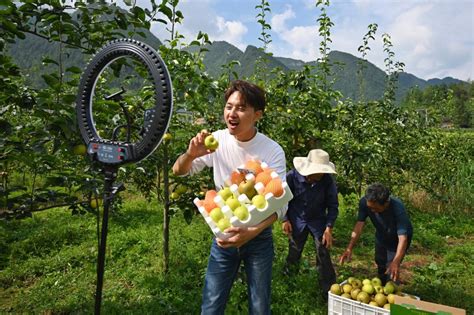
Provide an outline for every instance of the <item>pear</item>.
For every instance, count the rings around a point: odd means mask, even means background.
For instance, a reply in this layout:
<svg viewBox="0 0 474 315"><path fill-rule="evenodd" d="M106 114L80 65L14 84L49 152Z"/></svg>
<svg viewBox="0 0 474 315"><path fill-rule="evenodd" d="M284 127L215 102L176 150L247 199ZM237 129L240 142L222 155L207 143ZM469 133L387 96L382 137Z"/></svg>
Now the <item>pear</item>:
<svg viewBox="0 0 474 315"><path fill-rule="evenodd" d="M351 296L353 300L357 300L357 298L358 294L361 292L361 289L357 288L353 289L351 292Z"/></svg>
<svg viewBox="0 0 474 315"><path fill-rule="evenodd" d="M349 293L351 292L353 288L350 284L347 283L343 285L342 288L343 292L345 293Z"/></svg>
<svg viewBox="0 0 474 315"><path fill-rule="evenodd" d="M357 295L357 300L363 303L368 304L370 301L370 297L368 293L363 291L361 292Z"/></svg>
<svg viewBox="0 0 474 315"><path fill-rule="evenodd" d="M255 185L255 181L253 180L245 180L241 182L238 187L238 192L241 194L245 194L248 198L250 201L257 193L257 192L254 187Z"/></svg>
<svg viewBox="0 0 474 315"><path fill-rule="evenodd" d="M383 307L386 303L387 305L387 297L382 293L377 293L375 296L375 302L379 305L377 306Z"/></svg>
<svg viewBox="0 0 474 315"><path fill-rule="evenodd" d="M351 299L351 295L348 293L344 293L340 296L348 299Z"/></svg>
<svg viewBox="0 0 474 315"><path fill-rule="evenodd" d="M336 284L331 285L330 292L336 295L341 295L342 291L341 292L341 288L339 284L335 283Z"/></svg>

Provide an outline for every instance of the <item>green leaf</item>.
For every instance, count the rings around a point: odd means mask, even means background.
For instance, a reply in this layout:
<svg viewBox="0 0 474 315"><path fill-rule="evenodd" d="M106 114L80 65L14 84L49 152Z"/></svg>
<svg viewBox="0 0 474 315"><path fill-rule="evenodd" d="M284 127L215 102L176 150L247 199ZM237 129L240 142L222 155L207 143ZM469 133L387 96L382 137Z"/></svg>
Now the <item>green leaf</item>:
<svg viewBox="0 0 474 315"><path fill-rule="evenodd" d="M59 84L59 79L51 75L45 74L47 75L42 75L42 77L47 85L54 88Z"/></svg>

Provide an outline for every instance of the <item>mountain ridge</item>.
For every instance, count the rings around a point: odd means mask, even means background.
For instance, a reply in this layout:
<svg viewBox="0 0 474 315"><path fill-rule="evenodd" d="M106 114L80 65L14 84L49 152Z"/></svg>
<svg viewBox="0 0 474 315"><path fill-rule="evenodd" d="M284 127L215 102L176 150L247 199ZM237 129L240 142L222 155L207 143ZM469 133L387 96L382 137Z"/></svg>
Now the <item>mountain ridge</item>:
<svg viewBox="0 0 474 315"><path fill-rule="evenodd" d="M264 65L269 74L275 67L286 71L302 69L306 65L317 66L316 61L306 62L296 59L269 55L261 49L249 44L244 51L225 41L216 41L205 46L206 50L203 60L207 73L214 77L221 75L227 71L234 71L241 78L250 77L254 72L259 60L264 60ZM363 70L364 86L363 96L364 100L375 100L383 97L387 77L384 71L380 69L369 61L359 58L348 53L334 50L330 52L328 56L333 68L334 89L339 90L345 98L356 100L360 99L361 90L357 73L361 63L365 65ZM30 76L29 80L36 83L35 85L41 84L41 75L48 69L40 64L43 57L57 55L58 43L51 43L28 34L26 39L18 42L10 46L10 53L16 63ZM464 82L455 78L449 77L424 80L409 73L403 72L399 74L396 98L399 102L411 88L417 87L421 89L433 85L452 84ZM82 67L86 64L87 57L76 50L71 49L65 62L66 67L70 64ZM147 30L143 30L144 38L137 35L136 39L144 41L156 49L163 43L156 36ZM231 67L224 67L232 61L239 61ZM190 47L189 52L194 50Z"/></svg>

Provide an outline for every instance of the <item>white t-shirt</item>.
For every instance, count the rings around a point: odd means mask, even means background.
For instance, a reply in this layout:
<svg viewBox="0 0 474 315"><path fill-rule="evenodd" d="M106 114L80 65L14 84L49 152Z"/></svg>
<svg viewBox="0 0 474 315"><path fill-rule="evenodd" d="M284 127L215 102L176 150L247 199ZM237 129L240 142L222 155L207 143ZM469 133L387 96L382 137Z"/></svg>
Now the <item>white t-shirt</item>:
<svg viewBox="0 0 474 315"><path fill-rule="evenodd" d="M231 173L246 162L252 159L264 162L277 173L283 181L286 181L286 160L284 151L278 143L264 135L258 132L251 140L244 142L238 141L234 136L229 133L228 129L224 129L212 133L219 143L218 149L212 153L195 159L192 163L190 174L194 174L200 171L205 167L212 167L215 185L217 190L220 190L224 185L225 180L228 179ZM276 211L278 218L282 218L286 214L287 206Z"/></svg>

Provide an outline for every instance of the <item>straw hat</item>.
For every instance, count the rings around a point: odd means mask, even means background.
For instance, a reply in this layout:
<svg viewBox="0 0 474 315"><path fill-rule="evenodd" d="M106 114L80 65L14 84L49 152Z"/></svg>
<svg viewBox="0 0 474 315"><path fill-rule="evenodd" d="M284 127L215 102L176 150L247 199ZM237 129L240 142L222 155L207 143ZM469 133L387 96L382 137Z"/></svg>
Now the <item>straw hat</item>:
<svg viewBox="0 0 474 315"><path fill-rule="evenodd" d="M329 161L329 157L328 153L323 150L319 149L314 149L309 152L307 157L294 157L293 162L294 166L301 175L306 176L313 174L320 173L331 173L335 174L335 167L333 163Z"/></svg>

